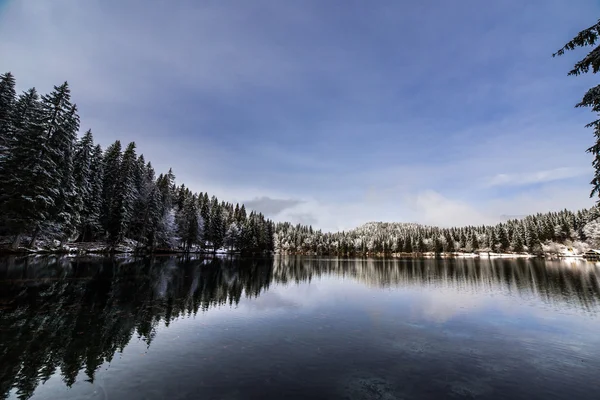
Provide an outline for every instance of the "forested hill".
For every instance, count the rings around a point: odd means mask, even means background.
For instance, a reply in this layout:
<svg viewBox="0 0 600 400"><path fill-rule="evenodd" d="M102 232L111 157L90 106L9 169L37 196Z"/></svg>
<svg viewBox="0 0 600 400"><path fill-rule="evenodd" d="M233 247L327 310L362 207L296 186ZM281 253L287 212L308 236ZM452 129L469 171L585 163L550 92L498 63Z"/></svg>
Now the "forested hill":
<svg viewBox="0 0 600 400"><path fill-rule="evenodd" d="M326 233L314 230L310 227L284 223L276 225L275 247L285 252L299 253L350 254L369 254L465 252L507 252L540 254L547 252L559 252L559 245L566 244L572 247L577 247L580 251L588 246L596 246L600 237L600 210L596 207L588 210L582 210L575 213L567 210L518 218L493 226L473 226L449 228L442 228L417 224L372 222L346 232Z"/></svg>
<svg viewBox="0 0 600 400"><path fill-rule="evenodd" d="M78 137L80 122L76 105L72 103L68 83L55 87L51 93L40 96L34 88L18 95L15 91L15 78L10 72L0 77L0 235L11 238L11 248L16 249L20 246L34 247L52 241L107 242L114 245L126 241L136 248L161 249L235 248L240 251L254 253L274 250L272 241L274 224L259 213L247 213L243 205L222 202L206 193L194 193L183 185L177 185L172 170L156 175L151 163L136 153L135 142L122 147L120 140L103 149L95 143L90 129Z"/></svg>
<svg viewBox="0 0 600 400"><path fill-rule="evenodd" d="M128 250L231 251L254 254L276 252L345 255L473 251L516 252L540 253L550 251L559 243L572 246L597 245L600 238L599 214L597 207L577 212L563 211L515 219L493 226L444 228L402 223L370 223L346 232L324 233L309 226L275 223L254 211L248 213L243 205L223 202L207 193L194 193L183 184L176 184L172 170L157 175L150 162L136 152L136 146L133 142L123 146L119 140L104 149L95 143L91 129L81 133L77 106L71 102L70 88L66 82L45 95L39 95L34 88L17 95L13 74L0 74L0 236L4 238L3 248L64 248L62 243L106 243L112 248L126 244Z"/></svg>

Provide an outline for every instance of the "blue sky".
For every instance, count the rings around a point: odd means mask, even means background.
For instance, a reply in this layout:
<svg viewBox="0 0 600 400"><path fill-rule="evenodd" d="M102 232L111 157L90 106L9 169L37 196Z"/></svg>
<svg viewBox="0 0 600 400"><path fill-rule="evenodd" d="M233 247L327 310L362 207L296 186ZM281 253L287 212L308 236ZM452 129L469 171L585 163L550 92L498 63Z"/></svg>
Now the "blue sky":
<svg viewBox="0 0 600 400"><path fill-rule="evenodd" d="M81 113L82 130L90 128L104 147L116 139L134 142L160 172L172 166L180 183L230 201L246 202L277 220L308 223L327 230L345 229L373 220L417 222L449 226L498 222L503 216L591 206L589 182L592 176L591 157L584 152L593 140L592 131L583 127L594 115L574 107L587 88L598 83L594 76L566 77L567 73L585 50L554 59L550 55L583 28L600 19L600 3L592 0L549 0L377 1L238 1L45 0L0 0L0 71L13 71L20 89L36 86L42 92L68 79Z"/></svg>

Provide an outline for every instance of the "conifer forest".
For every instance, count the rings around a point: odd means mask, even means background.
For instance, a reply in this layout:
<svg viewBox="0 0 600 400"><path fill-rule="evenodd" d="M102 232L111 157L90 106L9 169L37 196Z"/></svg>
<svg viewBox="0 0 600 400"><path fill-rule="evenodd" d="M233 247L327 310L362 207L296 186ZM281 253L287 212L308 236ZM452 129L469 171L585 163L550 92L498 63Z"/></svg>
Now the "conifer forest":
<svg viewBox="0 0 600 400"><path fill-rule="evenodd" d="M600 238L599 212L596 207L588 210L550 212L507 221L494 226L473 226L444 228L408 223L372 222L345 232L323 232L312 227L272 221L259 212L246 209L243 204L231 204L207 193L193 191L182 183L177 183L173 170L156 172L150 161L136 151L136 144L117 141L103 148L95 140L91 130L81 130L77 106L72 100L67 81L47 94L39 94L34 87L17 95L15 77L8 71L0 77L0 234L4 239L4 250L34 249L80 243L107 243L112 250L122 246L130 251L231 252L246 254L266 254L276 252L298 254L359 255L413 253L493 252L542 254L558 244L584 244L594 247Z"/></svg>

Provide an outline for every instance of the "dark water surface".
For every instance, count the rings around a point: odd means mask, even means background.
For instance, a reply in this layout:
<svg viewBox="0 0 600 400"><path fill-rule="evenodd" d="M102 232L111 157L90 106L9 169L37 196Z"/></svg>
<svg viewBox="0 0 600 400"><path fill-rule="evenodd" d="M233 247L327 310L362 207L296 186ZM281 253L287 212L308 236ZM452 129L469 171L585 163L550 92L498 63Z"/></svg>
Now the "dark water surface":
<svg viewBox="0 0 600 400"><path fill-rule="evenodd" d="M313 258L279 258L262 260L157 258L149 259L66 258L61 257L0 259L0 397L30 399L448 399L600 399L600 267L589 263L534 260L360 260Z"/></svg>

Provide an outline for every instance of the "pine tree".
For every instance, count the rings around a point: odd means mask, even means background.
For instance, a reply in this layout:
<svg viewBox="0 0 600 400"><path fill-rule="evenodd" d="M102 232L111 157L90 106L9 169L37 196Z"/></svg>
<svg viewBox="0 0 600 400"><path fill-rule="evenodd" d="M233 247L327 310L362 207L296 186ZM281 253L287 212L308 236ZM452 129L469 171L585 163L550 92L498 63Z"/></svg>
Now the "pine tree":
<svg viewBox="0 0 600 400"><path fill-rule="evenodd" d="M157 183L161 196L163 203L163 210L166 214L173 206L173 200L174 194L172 189L175 184L175 176L170 168L168 172L166 175L160 177Z"/></svg>
<svg viewBox="0 0 600 400"><path fill-rule="evenodd" d="M469 252L473 252L479 249L479 242L476 235L474 231L472 231L467 241L467 243L466 250Z"/></svg>
<svg viewBox="0 0 600 400"><path fill-rule="evenodd" d="M240 210L239 203L236 203L236 204L233 215L233 220L236 222L240 222Z"/></svg>
<svg viewBox="0 0 600 400"><path fill-rule="evenodd" d="M15 80L14 76L9 71L7 73L0 75L0 168L8 150L14 129L13 113L16 101Z"/></svg>
<svg viewBox="0 0 600 400"><path fill-rule="evenodd" d="M219 204L217 198L213 196L211 202L209 222L210 240L212 243L213 251L215 251L223 246L224 242L225 233L223 216L222 209Z"/></svg>
<svg viewBox="0 0 600 400"><path fill-rule="evenodd" d="M420 235L418 235L416 241L414 248L415 248L416 252L421 253L425 251L425 245L423 239L424 238Z"/></svg>
<svg viewBox="0 0 600 400"><path fill-rule="evenodd" d="M154 172L150 164L146 164L144 156L140 155L137 159L134 171L134 176L133 180L136 194L133 206L132 218L129 225L129 233L130 237L135 239L142 243L146 240L147 225L148 221L148 208L151 192L154 185Z"/></svg>
<svg viewBox="0 0 600 400"><path fill-rule="evenodd" d="M186 198L190 195L189 191L185 186L183 183L178 189L176 198L175 207L180 210L182 210L186 201Z"/></svg>
<svg viewBox="0 0 600 400"><path fill-rule="evenodd" d="M163 202L160 191L156 185L154 185L150 194L148 208L148 223L147 234L145 235L148 248L152 250L155 246L157 236L160 235L160 231L159 231L163 217Z"/></svg>
<svg viewBox="0 0 600 400"><path fill-rule="evenodd" d="M507 232L506 231L502 225L500 225L496 227L496 231L497 230L496 234L498 241L498 250L501 252L505 252L509 249L510 245L510 243Z"/></svg>
<svg viewBox="0 0 600 400"><path fill-rule="evenodd" d="M57 222L61 231L61 238L72 236L79 223L79 216L73 206L74 199L77 195L73 175L73 152L79 126L79 118L76 105L72 104L70 100L70 91L67 81L59 87L55 86L53 91L47 95L42 96L41 105L43 124L47 141L47 147L40 153L40 157L49 157L53 162L56 168L50 172L51 179L49 189L54 197L54 203L51 209L50 221L45 222ZM32 243L42 227L38 226L32 239Z"/></svg>
<svg viewBox="0 0 600 400"><path fill-rule="evenodd" d="M537 227L531 222L530 222L526 225L525 232L525 244L530 252L532 252L534 248L535 248L540 245L539 237L538 236L537 231Z"/></svg>
<svg viewBox="0 0 600 400"><path fill-rule="evenodd" d="M245 207L246 206L242 204L240 208L238 222L242 223L247 220L247 215Z"/></svg>
<svg viewBox="0 0 600 400"><path fill-rule="evenodd" d="M156 182L157 193L153 193L151 202L154 204L156 201L160 201L160 208L157 213L153 204L150 212L153 221L157 221L157 223L152 223L152 228L148 240L151 248L157 245L162 247L173 248L178 244L175 238L177 229L175 218L175 212L173 209L173 204L175 180L175 176L171 168L168 173L160 175Z"/></svg>
<svg viewBox="0 0 600 400"><path fill-rule="evenodd" d="M158 246L173 249L178 246L179 238L177 234L177 225L175 219L175 211L171 208L162 214L156 232L156 241Z"/></svg>
<svg viewBox="0 0 600 400"><path fill-rule="evenodd" d="M112 243L117 243L123 240L128 232L129 224L132 218L133 214L134 203L137 195L134 181L136 173L137 164L136 147L135 143L131 142L128 146L123 154L118 182L115 192L115 197L113 203L112 217L109 228L109 237Z"/></svg>
<svg viewBox="0 0 600 400"><path fill-rule="evenodd" d="M189 252L193 245L198 242L198 241L201 236L202 222L199 213L197 199L195 195L188 195L184 200L181 219L180 230L180 237L183 242L185 250Z"/></svg>
<svg viewBox="0 0 600 400"><path fill-rule="evenodd" d="M103 152L100 145L96 145L93 150L91 156L89 175L89 196L84 199L83 208L81 218L81 230L82 234L81 241L90 241L96 237L101 228L100 220L103 207L103 189L104 169Z"/></svg>
<svg viewBox="0 0 600 400"><path fill-rule="evenodd" d="M396 240L396 251L399 252L403 252L404 250L404 238L400 236L398 236Z"/></svg>
<svg viewBox="0 0 600 400"><path fill-rule="evenodd" d="M445 251L450 252L455 252L456 250L455 241L451 234L449 233L446 234L445 247Z"/></svg>
<svg viewBox="0 0 600 400"><path fill-rule="evenodd" d="M275 251L275 247L274 238L275 230L274 225L272 221L266 221L267 229L267 246L266 250L269 252L273 252Z"/></svg>
<svg viewBox="0 0 600 400"><path fill-rule="evenodd" d="M440 238L438 235L434 236L433 245L433 250L435 254L439 254L443 252L443 242Z"/></svg>
<svg viewBox="0 0 600 400"><path fill-rule="evenodd" d="M487 238L487 246L489 250L493 252L496 250L498 241L495 233L494 229L490 229Z"/></svg>
<svg viewBox="0 0 600 400"><path fill-rule="evenodd" d="M0 202L4 219L10 233L14 234L13 249L20 245L22 235L32 231L48 218L51 210L55 203L55 192L52 184L55 165L45 151L47 143L43 121L43 115L38 95L34 88L19 96L15 106L14 115L14 136L11 141L10 148L4 163L3 190L0 196Z"/></svg>
<svg viewBox="0 0 600 400"><path fill-rule="evenodd" d="M413 251L412 241L411 237L406 237L404 241L404 248L403 252L408 253L412 253Z"/></svg>
<svg viewBox="0 0 600 400"><path fill-rule="evenodd" d="M73 160L73 179L77 194L73 200L73 206L76 211L81 217L81 222L79 228L80 236L83 237L88 218L89 211L86 208L86 204L90 204L90 198L93 194L92 179L92 167L94 147L93 136L90 129L84 135L77 143L75 147L75 152Z"/></svg>
<svg viewBox="0 0 600 400"><path fill-rule="evenodd" d="M580 32L562 48L552 55L555 56L562 56L566 51L573 50L579 47L593 47L586 57L576 63L574 67L568 74L574 76L586 73L591 70L595 75L600 69L600 46L596 45L600 34L600 19L594 25ZM590 196L591 198L595 195L600 196L600 118L589 123L586 127L590 127L594 129L595 141L594 145L587 149L587 152L594 155L593 165L595 172L594 177L590 183L593 187ZM587 91L582 100L575 107L590 107L593 112L600 116L600 84Z"/></svg>
<svg viewBox="0 0 600 400"><path fill-rule="evenodd" d="M466 249L467 245L467 238L464 232L465 231L463 231L460 236L458 247L459 247L459 250L463 250Z"/></svg>
<svg viewBox="0 0 600 400"><path fill-rule="evenodd" d="M202 239L205 242L212 242L212 235L211 212L211 206L208 197L207 193L204 193L201 206L200 213L205 225L205 228Z"/></svg>
<svg viewBox="0 0 600 400"><path fill-rule="evenodd" d="M516 252L523 252L524 250L523 236L520 228L516 228L513 234L511 241L511 246L513 251Z"/></svg>
<svg viewBox="0 0 600 400"><path fill-rule="evenodd" d="M120 184L122 157L121 141L117 140L107 148L103 157L104 163L102 201L102 207L101 222L104 232L118 232L118 229L111 226L114 220L113 212L116 208L115 202L118 185Z"/></svg>

